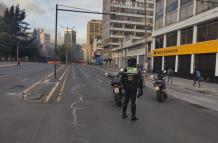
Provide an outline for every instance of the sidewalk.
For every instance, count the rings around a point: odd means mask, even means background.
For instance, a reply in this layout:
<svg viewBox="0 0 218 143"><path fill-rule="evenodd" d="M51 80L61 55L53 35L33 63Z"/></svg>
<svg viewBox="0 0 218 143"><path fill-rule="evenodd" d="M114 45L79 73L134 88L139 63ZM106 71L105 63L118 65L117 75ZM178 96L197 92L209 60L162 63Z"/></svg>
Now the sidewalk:
<svg viewBox="0 0 218 143"><path fill-rule="evenodd" d="M0 67L6 67L13 66L17 65L17 62L16 61L8 62L4 62L0 61ZM33 62L21 62L21 66L23 64L29 64Z"/></svg>
<svg viewBox="0 0 218 143"><path fill-rule="evenodd" d="M17 65L16 64L16 62L4 62L0 61L0 67L4 67Z"/></svg>
<svg viewBox="0 0 218 143"><path fill-rule="evenodd" d="M182 88L198 92L200 93L213 95L218 97L218 84L205 82L203 81L201 81L201 86L199 89L198 84L197 82L194 88L193 85L193 80L186 79L175 77L173 77L173 81L172 85L175 86L184 87ZM149 75L148 78L150 80L152 80ZM168 83L166 84L170 85L172 84Z"/></svg>
<svg viewBox="0 0 218 143"><path fill-rule="evenodd" d="M171 95L176 98L190 103L196 105L197 105L210 109L217 111L218 111L218 84L203 82L201 82L201 88L195 87L193 87L193 82L192 80L184 79L176 77L173 77L173 84L168 84L167 82L167 91L169 95ZM106 67L100 66L102 67L95 67L104 72L112 73L119 72L119 69L109 68L111 67ZM153 79L152 79L149 74L145 80L145 83L146 87L153 89Z"/></svg>

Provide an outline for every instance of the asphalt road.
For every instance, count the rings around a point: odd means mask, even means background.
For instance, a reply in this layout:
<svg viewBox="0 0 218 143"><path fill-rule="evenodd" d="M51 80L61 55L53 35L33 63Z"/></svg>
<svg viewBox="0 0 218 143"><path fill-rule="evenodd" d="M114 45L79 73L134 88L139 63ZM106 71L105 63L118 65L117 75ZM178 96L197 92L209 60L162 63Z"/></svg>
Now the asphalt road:
<svg viewBox="0 0 218 143"><path fill-rule="evenodd" d="M16 101L15 97L2 94L0 98L4 97L5 101L14 104L0 105L0 142L11 143L144 143L142 142L156 143L218 143L218 138L217 134L218 128L218 112L213 111L181 101L170 96L168 100L164 103L158 103L154 97L154 91L148 88L144 88L144 96L137 101L137 114L139 121L132 123L129 118L125 120L121 119L121 110L114 104L112 96L112 91L110 87L110 81L105 77L103 72L91 66L75 65L71 65L63 98L59 104L54 97L49 104L33 103ZM6 85L2 84L2 79L0 79L1 86L0 91L6 91ZM27 70L32 70L27 67L23 72ZM35 72L32 77L38 76ZM129 110L127 115L131 116ZM43 65L36 65L42 68ZM8 82L8 85L13 84Z"/></svg>

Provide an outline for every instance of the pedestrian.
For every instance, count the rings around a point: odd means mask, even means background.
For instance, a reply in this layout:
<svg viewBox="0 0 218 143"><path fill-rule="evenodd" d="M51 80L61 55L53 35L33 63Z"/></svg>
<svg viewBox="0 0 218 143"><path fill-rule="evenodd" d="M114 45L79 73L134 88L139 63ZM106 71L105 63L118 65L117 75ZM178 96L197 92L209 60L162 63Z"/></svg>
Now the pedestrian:
<svg viewBox="0 0 218 143"><path fill-rule="evenodd" d="M172 85L173 81L172 77L174 73L173 68L172 70L171 68L167 70L167 74L168 80L167 81L169 84L169 80Z"/></svg>
<svg viewBox="0 0 218 143"><path fill-rule="evenodd" d="M143 93L143 84L141 72L140 73L139 67L136 66L136 59L134 58L129 58L127 62L127 68L125 68L124 72L121 77L121 80L124 87L125 93L125 99L123 105L123 109L122 118L124 119L128 117L126 113L127 108L129 101L130 99L131 101L131 112L132 114L131 121L135 121L139 119L136 116L136 101L137 97L140 97Z"/></svg>
<svg viewBox="0 0 218 143"><path fill-rule="evenodd" d="M20 66L20 59L18 57L17 62L17 66Z"/></svg>
<svg viewBox="0 0 218 143"><path fill-rule="evenodd" d="M197 69L195 69L194 76L194 81L193 86L194 88L197 81L199 85L199 89L200 87L200 82L201 74L199 70Z"/></svg>
<svg viewBox="0 0 218 143"><path fill-rule="evenodd" d="M140 67L140 71L143 72L144 67L143 66L141 63Z"/></svg>

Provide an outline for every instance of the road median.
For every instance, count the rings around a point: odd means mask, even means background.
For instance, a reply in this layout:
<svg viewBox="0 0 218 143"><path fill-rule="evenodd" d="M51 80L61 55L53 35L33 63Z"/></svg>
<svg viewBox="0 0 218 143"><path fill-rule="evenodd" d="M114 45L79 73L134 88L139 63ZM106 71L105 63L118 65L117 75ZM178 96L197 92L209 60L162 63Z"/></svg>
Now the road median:
<svg viewBox="0 0 218 143"><path fill-rule="evenodd" d="M17 94L17 97L22 100L29 101L41 100L49 93L51 88L58 82L60 82L54 79L53 78L54 72L51 73L43 77L38 81L34 83L30 86L24 90ZM57 75L62 75L62 73L68 68L65 66L61 66L57 71Z"/></svg>

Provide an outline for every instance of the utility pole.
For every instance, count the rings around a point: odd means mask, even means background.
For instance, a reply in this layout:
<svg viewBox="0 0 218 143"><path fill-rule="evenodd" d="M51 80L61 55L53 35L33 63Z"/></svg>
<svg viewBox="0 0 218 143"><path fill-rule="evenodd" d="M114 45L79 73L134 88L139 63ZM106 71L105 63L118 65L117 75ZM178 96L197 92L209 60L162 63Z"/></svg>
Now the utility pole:
<svg viewBox="0 0 218 143"><path fill-rule="evenodd" d="M16 53L17 57L16 58L18 62L19 58L19 38L17 42L17 46Z"/></svg>
<svg viewBox="0 0 218 143"><path fill-rule="evenodd" d="M146 70L149 70L147 69L148 67L148 55L147 42L147 0L144 0L145 14L145 64L146 68L145 66Z"/></svg>
<svg viewBox="0 0 218 143"><path fill-rule="evenodd" d="M66 66L68 63L68 49L69 43L66 45ZM67 25L67 36L69 36L68 27ZM69 40L69 39L70 38L66 39ZM66 41L69 42L70 42L71 41Z"/></svg>
<svg viewBox="0 0 218 143"><path fill-rule="evenodd" d="M57 76L56 72L57 68L57 25L58 11L58 4L56 4L56 15L55 28L55 66L54 77L56 80Z"/></svg>

